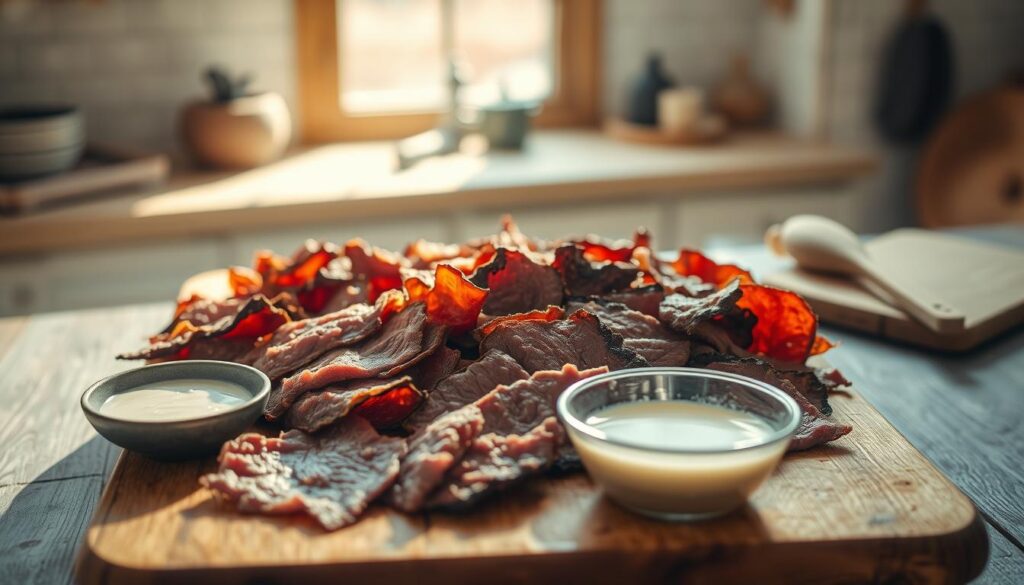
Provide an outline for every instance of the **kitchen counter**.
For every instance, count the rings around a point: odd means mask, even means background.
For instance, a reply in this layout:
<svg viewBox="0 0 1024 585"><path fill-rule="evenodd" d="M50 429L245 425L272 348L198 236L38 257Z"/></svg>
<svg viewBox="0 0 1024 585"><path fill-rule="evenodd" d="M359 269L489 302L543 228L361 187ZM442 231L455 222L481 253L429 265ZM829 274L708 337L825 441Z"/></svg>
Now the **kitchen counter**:
<svg viewBox="0 0 1024 585"><path fill-rule="evenodd" d="M120 450L96 435L79 411L78 397L92 381L133 365L113 360L115 352L135 348L141 338L165 324L172 307L166 303L48 314L0 320L0 399L6 406L0 418L0 503L0 574L17 583L70 583L74 553ZM824 333L840 345L827 356L883 415L975 502L987 522L991 547L989 562L979 582L1012 584L1024 581L1024 504L1019 496L1024 475L1019 464L1024 458L1024 394L1024 331L1017 330L964 356L943 356L898 346L834 328L824 328ZM763 246L719 249L714 256L745 264L761 275L775 266ZM1004 241L1024 246L1020 230L1008 234Z"/></svg>
<svg viewBox="0 0 1024 585"><path fill-rule="evenodd" d="M334 144L303 149L272 165L242 173L179 172L165 185L140 192L99 199L20 218L0 218L0 256L149 241L155 238L188 238L322 222L411 217L469 210L492 210L526 206L621 200L640 193L647 197L675 197L716 190L764 189L843 182L865 175L875 167L875 157L863 151L768 133L738 135L719 145L688 148L637 145L615 141L594 130L536 131L523 152L474 153L471 143L464 153L430 159L406 171L395 172L393 142Z"/></svg>

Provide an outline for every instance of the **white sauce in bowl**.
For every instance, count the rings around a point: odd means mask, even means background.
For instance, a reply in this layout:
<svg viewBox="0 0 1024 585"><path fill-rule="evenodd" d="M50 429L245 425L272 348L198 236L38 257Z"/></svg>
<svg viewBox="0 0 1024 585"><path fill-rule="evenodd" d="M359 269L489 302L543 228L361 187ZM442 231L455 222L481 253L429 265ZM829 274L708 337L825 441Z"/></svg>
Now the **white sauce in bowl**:
<svg viewBox="0 0 1024 585"><path fill-rule="evenodd" d="M649 515L671 519L693 519L719 515L742 505L753 491L770 475L785 451L788 440L762 444L774 432L768 423L754 415L722 407L681 401L649 401L618 404L599 411L587 419L586 423L602 433L606 440L588 436L569 428L570 435L588 472L604 487L609 496L628 507Z"/></svg>
<svg viewBox="0 0 1024 585"><path fill-rule="evenodd" d="M108 417L132 421L153 422L195 419L230 410L252 399L252 395L241 385L226 381L213 379L177 379L146 384L108 397L99 409L100 414Z"/></svg>
<svg viewBox="0 0 1024 585"><path fill-rule="evenodd" d="M602 431L609 440L627 443L642 448L685 450L731 450L759 444L772 433L772 429L766 422L748 413L686 401L649 401L618 404L602 410L587 419L586 423Z"/></svg>

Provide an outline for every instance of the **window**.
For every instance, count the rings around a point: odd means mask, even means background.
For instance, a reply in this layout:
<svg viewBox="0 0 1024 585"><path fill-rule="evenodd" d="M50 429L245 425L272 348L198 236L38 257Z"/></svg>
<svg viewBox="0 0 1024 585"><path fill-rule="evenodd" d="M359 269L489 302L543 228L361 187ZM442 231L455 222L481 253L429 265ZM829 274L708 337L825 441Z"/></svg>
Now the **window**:
<svg viewBox="0 0 1024 585"><path fill-rule="evenodd" d="M309 142L402 137L432 127L448 103L449 54L454 57L463 83L459 94L462 105L484 105L504 98L544 103L536 122L540 126L595 124L597 115L598 0L297 0L298 65L304 136Z"/></svg>

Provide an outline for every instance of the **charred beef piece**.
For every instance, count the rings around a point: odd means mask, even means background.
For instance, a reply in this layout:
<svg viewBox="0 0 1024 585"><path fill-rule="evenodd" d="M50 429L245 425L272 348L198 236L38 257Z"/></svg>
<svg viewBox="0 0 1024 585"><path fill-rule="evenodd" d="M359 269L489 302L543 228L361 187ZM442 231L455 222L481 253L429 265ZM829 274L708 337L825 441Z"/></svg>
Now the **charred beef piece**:
<svg viewBox="0 0 1024 585"><path fill-rule="evenodd" d="M496 316L525 312L536 309L543 309L550 305L560 305L563 299L562 280L560 274L554 267L534 262L524 252L499 248L491 260L477 269L469 280L478 287L490 289L483 310L485 314Z"/></svg>
<svg viewBox="0 0 1024 585"><path fill-rule="evenodd" d="M759 380L784 391L796 401L802 412L801 422L789 446L790 451L804 450L839 438L851 432L852 426L831 421L794 386L785 374L762 361L740 360L733 362L718 362L707 365L708 369L738 374Z"/></svg>
<svg viewBox="0 0 1024 585"><path fill-rule="evenodd" d="M401 289L403 280L401 272L403 268L409 267L409 262L403 257L391 252L370 245L361 239L357 238L345 243L344 253L350 264L352 274L356 280L362 282L361 286L366 292L367 298L372 301L376 299L387 290Z"/></svg>
<svg viewBox="0 0 1024 585"><path fill-rule="evenodd" d="M569 364L555 371L536 372L531 377L506 386L499 386L470 405L444 415L411 437L409 454L403 459L399 479L391 494L392 501L397 508L407 511L414 511L420 508L440 485L446 481L445 474L459 462L476 439L488 434L505 435L525 435L554 415L556 398L569 386L579 380L608 371L604 367L581 371ZM567 443L561 436L552 438L555 453L559 454Z"/></svg>
<svg viewBox="0 0 1024 585"><path fill-rule="evenodd" d="M245 434L225 444L218 459L219 471L200 477L200 483L214 492L218 499L231 503L240 511L267 514L308 514L329 531L353 524L372 501L391 486L398 474L400 457L407 451L404 439L380 436L367 421L357 417L350 417L314 437L299 431L290 431L277 438L267 438L255 433Z"/></svg>
<svg viewBox="0 0 1024 585"><path fill-rule="evenodd" d="M634 310L657 318L659 314L659 308L666 295L665 291L658 283L606 294L596 298L607 301L620 303ZM582 298L577 300L585 301L589 299Z"/></svg>
<svg viewBox="0 0 1024 585"><path fill-rule="evenodd" d="M497 317L490 317L485 315L481 315L477 328L474 334L477 340L481 339L492 333L500 324L518 321L546 321L548 322L562 320L565 316L565 310L560 306L549 306L543 310L534 310L523 313L519 313Z"/></svg>
<svg viewBox="0 0 1024 585"><path fill-rule="evenodd" d="M443 379L452 374L460 366L461 356L458 351L442 346L417 364L393 378L355 380L304 394L294 403L285 416L285 426L311 432L353 412L367 419L379 430L391 430L405 421L424 399L423 389L433 388Z"/></svg>
<svg viewBox="0 0 1024 585"><path fill-rule="evenodd" d="M473 402L500 385L508 385L520 380L529 378L529 374L516 361L506 354L497 350L490 350L463 370L453 374L439 382L431 391L418 410L413 413L405 423L406 429L415 430L424 427L439 417Z"/></svg>
<svg viewBox="0 0 1024 585"><path fill-rule="evenodd" d="M537 426L523 434L502 435L493 432L476 438L468 447L461 461L448 472L445 486L433 494L426 506L453 509L460 509L468 507L484 496L518 482L524 478L546 470L554 464L559 455L559 445L565 442L564 431L555 417L549 417Z"/></svg>
<svg viewBox="0 0 1024 585"><path fill-rule="evenodd" d="M190 322L178 320L172 331L154 336L149 346L141 350L117 355L118 359L217 359L235 361L252 348L257 339L273 332L282 325L291 321L290 298L284 296L271 300L262 295L254 295L240 304L235 312L210 323L198 326Z"/></svg>
<svg viewBox="0 0 1024 585"><path fill-rule="evenodd" d="M687 365L691 367L707 367L715 363L725 363L738 364L749 369L745 375L771 383L767 380L757 376L771 377L778 376L789 381L793 388L802 395L825 415L832 415L832 409L828 402L828 395L832 390L849 385L848 381L834 369L823 369L774 363L761 357L728 355L710 351L694 352L694 354Z"/></svg>
<svg viewBox="0 0 1024 585"><path fill-rule="evenodd" d="M650 248L652 236L646 228L640 227L634 233L633 240L611 240L593 235L582 237L569 238L563 242L581 247L586 258L593 261L609 261L630 262L634 253L639 248Z"/></svg>
<svg viewBox="0 0 1024 585"><path fill-rule="evenodd" d="M360 342L377 332L382 327L385 311L391 311L401 300L400 294L383 294L374 305L359 304L322 316L289 323L279 328L265 345L255 348L240 360L262 370L270 379L275 380L299 368L328 351Z"/></svg>
<svg viewBox="0 0 1024 585"><path fill-rule="evenodd" d="M302 307L311 315L321 315L338 311L357 303L368 303L368 295L365 281L355 277L350 270L350 263L347 258L339 257L333 259L325 266L319 269L316 275L294 291Z"/></svg>
<svg viewBox="0 0 1024 585"><path fill-rule="evenodd" d="M571 364L581 368L591 368L605 366L612 370L648 366L647 361L632 350L624 346L622 338L603 325L596 316L584 310L578 310L563 320L548 321L544 320L509 320L498 324L481 340L481 352L497 349L509 355L529 372L560 369L564 364Z"/></svg>
<svg viewBox="0 0 1024 585"><path fill-rule="evenodd" d="M434 352L428 356L407 372L418 386L426 391L436 388L440 381L450 376L460 368L462 357L459 351L443 345Z"/></svg>
<svg viewBox="0 0 1024 585"><path fill-rule="evenodd" d="M805 364L809 357L828 350L833 344L817 334L818 318L805 300L791 291L752 283L740 284L742 296L736 305L749 317L752 324L750 341L745 347L753 353L765 356L775 361L793 364Z"/></svg>
<svg viewBox="0 0 1024 585"><path fill-rule="evenodd" d="M667 296L659 308L659 319L672 329L710 346L720 353L743 356L751 355L745 348L749 347L753 340L752 333L757 321L756 317L748 311L736 306L743 294L738 280L734 280L723 288L709 295L702 297L691 297L677 293Z"/></svg>
<svg viewBox="0 0 1024 585"><path fill-rule="evenodd" d="M657 318L630 309L624 305L612 302L589 301L585 303L569 303L568 310L582 309L597 316L603 325L607 326L610 330L624 339L624 346L634 351L645 359L653 366L684 366L688 360L690 344L686 338L664 326Z"/></svg>
<svg viewBox="0 0 1024 585"><path fill-rule="evenodd" d="M484 418L479 408L474 405L468 405L462 408L443 415L409 438L409 451L402 459L398 478L388 496L392 506L407 512L415 512L421 507L431 492L442 483L449 469L459 461L483 428Z"/></svg>
<svg viewBox="0 0 1024 585"><path fill-rule="evenodd" d="M408 244L402 254L409 260L412 267L418 269L431 269L439 262L473 256L476 250L472 247L466 244L461 245L430 241L420 238Z"/></svg>
<svg viewBox="0 0 1024 585"><path fill-rule="evenodd" d="M344 417L369 399L391 392L402 392L415 397L416 402L409 407L410 412L421 399L422 394L408 375L396 378L356 380L305 393L297 399L284 416L284 423L287 428L292 428L312 433Z"/></svg>
<svg viewBox="0 0 1024 585"><path fill-rule="evenodd" d="M424 303L413 303L394 316L373 336L356 345L340 348L327 353L290 377L284 379L280 388L272 392L264 414L271 421L283 415L295 400L305 392L349 380L377 377L382 378L390 377L414 365L434 352L444 341L444 327L429 324Z"/></svg>
<svg viewBox="0 0 1024 585"><path fill-rule="evenodd" d="M477 326L480 313L489 294L487 290L479 287L468 280L461 271L449 265L439 264L433 274L421 271L407 278L404 283L405 290L410 302L425 302L429 319L433 323L443 325L454 335L469 332Z"/></svg>
<svg viewBox="0 0 1024 585"><path fill-rule="evenodd" d="M633 264L621 262L592 262L585 257L583 248L575 245L564 245L555 250L555 259L553 265L561 274L566 295L571 297L588 296L598 296L619 291L627 290L640 274L639 268Z"/></svg>
<svg viewBox="0 0 1024 585"><path fill-rule="evenodd" d="M320 270L328 265L333 260L338 257L339 249L332 243L308 239L289 259L266 251L258 253L253 267L262 277L262 293L271 296L286 290L293 290L304 287L316 278Z"/></svg>
<svg viewBox="0 0 1024 585"><path fill-rule="evenodd" d="M227 317L232 317L238 313L240 307L248 301L248 297L238 297L220 300L199 298L187 304L169 325L164 329L163 333L170 333L178 322L187 321L197 326L211 325Z"/></svg>
<svg viewBox="0 0 1024 585"><path fill-rule="evenodd" d="M324 314L336 312L353 305L370 303L367 283L363 281L355 281L333 288L324 286L310 290L305 294L310 295L324 294L324 301L318 312ZM306 304L316 304L308 300Z"/></svg>
<svg viewBox="0 0 1024 585"><path fill-rule="evenodd" d="M661 263L662 272L676 277L689 278L696 278L700 281L720 288L734 280L743 283L754 282L751 274L738 266L730 264L718 264L697 250L682 248L676 260Z"/></svg>
<svg viewBox="0 0 1024 585"><path fill-rule="evenodd" d="M676 331L692 336L698 325L718 317L724 316L737 311L736 304L742 296L738 281L734 281L712 294L702 297L692 297L677 293L666 296L660 305L658 317L664 323Z"/></svg>

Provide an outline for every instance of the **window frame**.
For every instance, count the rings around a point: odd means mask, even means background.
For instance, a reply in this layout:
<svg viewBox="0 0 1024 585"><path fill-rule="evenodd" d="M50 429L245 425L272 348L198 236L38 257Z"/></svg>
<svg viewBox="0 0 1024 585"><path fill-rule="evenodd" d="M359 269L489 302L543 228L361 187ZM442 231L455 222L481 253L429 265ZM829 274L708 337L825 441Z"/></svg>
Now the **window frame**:
<svg viewBox="0 0 1024 585"><path fill-rule="evenodd" d="M440 113L401 113L347 114L340 106L340 82L338 48L336 0L295 0L297 77L303 141L309 143L397 138L411 135L435 127ZM600 99L600 0L553 0L555 4L555 29L557 36L557 52L555 62L555 90L534 120L535 125L541 127L580 126L595 126L599 123Z"/></svg>

